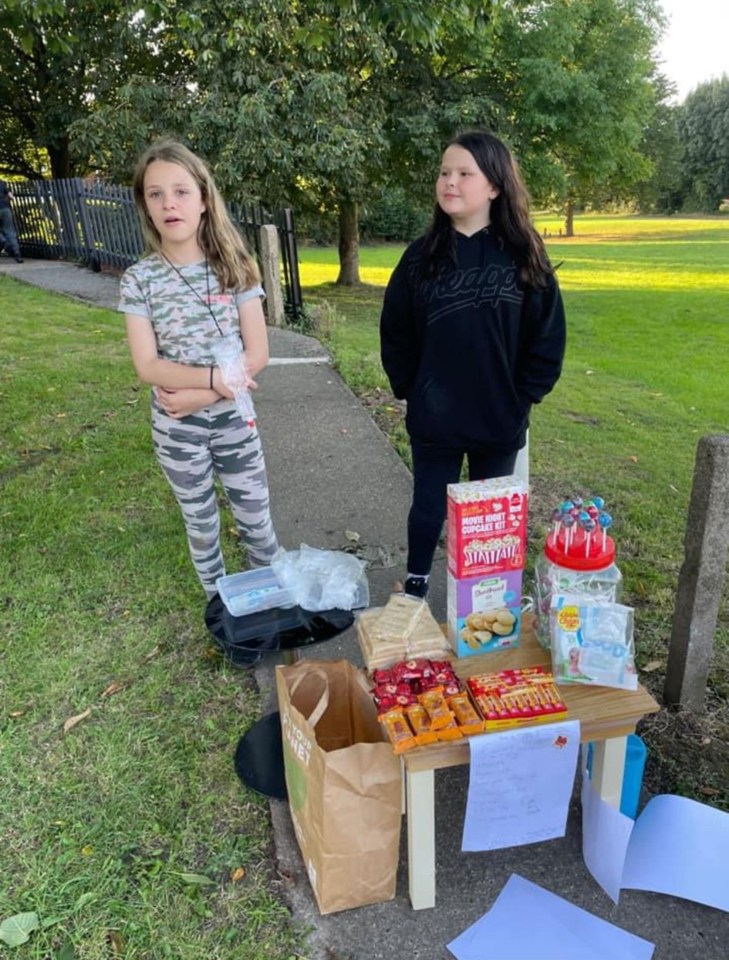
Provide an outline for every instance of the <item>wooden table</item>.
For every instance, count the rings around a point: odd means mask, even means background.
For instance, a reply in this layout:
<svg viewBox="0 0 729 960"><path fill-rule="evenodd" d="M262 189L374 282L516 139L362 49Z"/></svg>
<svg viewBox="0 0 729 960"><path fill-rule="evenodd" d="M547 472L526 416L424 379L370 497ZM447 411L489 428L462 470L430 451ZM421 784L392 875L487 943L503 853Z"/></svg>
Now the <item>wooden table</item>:
<svg viewBox="0 0 729 960"><path fill-rule="evenodd" d="M601 797L616 807L620 806L627 739L643 715L659 711L659 705L643 687L634 692L587 685L559 685L568 709L567 720L580 720L582 743L593 742L592 781ZM434 770L469 763L470 753L468 737L458 741L448 741L415 748L403 754L405 777L405 801L407 817L409 894L414 910L435 906L435 825ZM540 646L533 630L529 629L521 635L519 647L501 652L484 654L453 660L454 671L463 679L479 673L541 665L551 670L551 655Z"/></svg>

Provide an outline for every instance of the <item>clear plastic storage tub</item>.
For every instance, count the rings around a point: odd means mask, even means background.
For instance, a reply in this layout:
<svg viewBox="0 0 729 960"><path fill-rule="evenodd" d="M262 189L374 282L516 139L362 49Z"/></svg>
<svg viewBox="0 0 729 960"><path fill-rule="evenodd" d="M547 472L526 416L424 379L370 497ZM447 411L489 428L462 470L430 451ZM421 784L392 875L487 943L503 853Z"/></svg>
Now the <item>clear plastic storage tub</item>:
<svg viewBox="0 0 729 960"><path fill-rule="evenodd" d="M266 567L225 576L217 580L216 585L221 599L230 614L237 617L275 608L288 608L294 606L295 602L291 591L281 585L271 568Z"/></svg>

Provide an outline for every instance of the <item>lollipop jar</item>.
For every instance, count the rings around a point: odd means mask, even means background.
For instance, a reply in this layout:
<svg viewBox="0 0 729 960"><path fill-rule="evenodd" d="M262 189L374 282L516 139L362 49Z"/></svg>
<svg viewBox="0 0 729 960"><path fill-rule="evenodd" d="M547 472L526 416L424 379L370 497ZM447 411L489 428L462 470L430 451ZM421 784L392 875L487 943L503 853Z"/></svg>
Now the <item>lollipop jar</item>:
<svg viewBox="0 0 729 960"><path fill-rule="evenodd" d="M612 538L598 536L588 539L577 536L569 540L564 531L558 535L551 533L547 538L544 550L535 564L535 584L537 615L537 629L540 645L550 650L549 613L553 597L564 594L618 603L622 576L615 562L615 547Z"/></svg>

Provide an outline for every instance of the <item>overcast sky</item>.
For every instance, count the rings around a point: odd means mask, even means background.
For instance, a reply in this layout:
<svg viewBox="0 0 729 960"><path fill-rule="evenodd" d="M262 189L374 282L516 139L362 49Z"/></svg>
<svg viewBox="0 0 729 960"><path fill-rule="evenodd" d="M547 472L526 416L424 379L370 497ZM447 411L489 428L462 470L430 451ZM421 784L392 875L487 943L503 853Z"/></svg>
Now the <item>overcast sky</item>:
<svg viewBox="0 0 729 960"><path fill-rule="evenodd" d="M719 77L724 73L729 74L729 45L726 40L729 29L729 0L658 0L670 20L665 36L659 47L659 55L663 61L662 72L677 84L679 102L701 82Z"/></svg>

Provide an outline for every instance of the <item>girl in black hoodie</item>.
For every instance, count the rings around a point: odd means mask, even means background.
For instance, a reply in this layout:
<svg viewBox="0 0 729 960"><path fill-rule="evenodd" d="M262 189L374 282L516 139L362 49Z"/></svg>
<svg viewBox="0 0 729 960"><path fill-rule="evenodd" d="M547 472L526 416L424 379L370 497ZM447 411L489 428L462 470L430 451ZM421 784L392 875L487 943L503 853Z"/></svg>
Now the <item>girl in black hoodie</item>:
<svg viewBox="0 0 729 960"><path fill-rule="evenodd" d="M525 444L531 405L540 402L559 379L565 347L565 317L559 288L543 244L529 217L528 196L517 164L506 145L490 133L475 130L455 138L445 151L436 185L436 208L429 232L408 247L392 275L386 291L380 325L382 362L396 397L407 400L406 424L411 442L414 485L413 501L408 518L408 561L405 593L423 597L427 594L428 578L445 517L447 484L459 481L464 455L468 460L470 480L511 475L519 449Z"/></svg>

